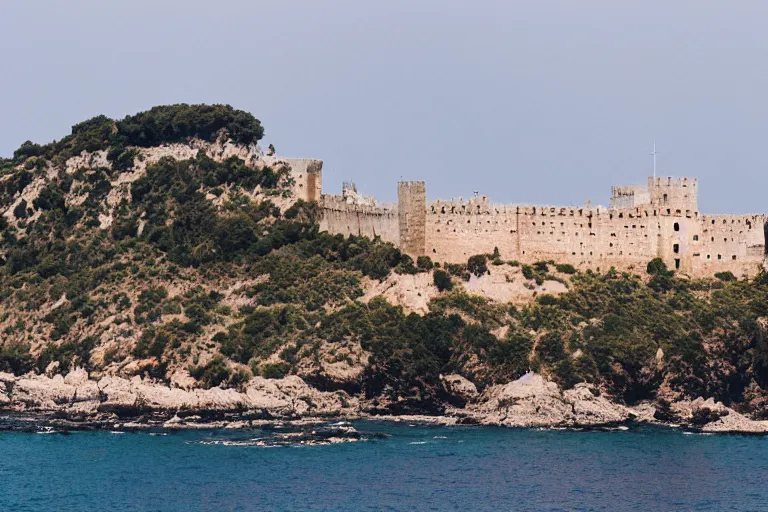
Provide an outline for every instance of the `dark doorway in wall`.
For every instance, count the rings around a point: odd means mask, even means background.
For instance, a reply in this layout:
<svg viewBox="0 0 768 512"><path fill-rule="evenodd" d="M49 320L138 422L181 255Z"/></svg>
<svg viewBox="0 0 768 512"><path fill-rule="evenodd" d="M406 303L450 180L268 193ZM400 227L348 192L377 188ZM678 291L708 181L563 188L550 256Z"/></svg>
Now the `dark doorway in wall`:
<svg viewBox="0 0 768 512"><path fill-rule="evenodd" d="M674 230L675 231L679 231L680 229L679 223L675 222L673 226Z"/></svg>
<svg viewBox="0 0 768 512"><path fill-rule="evenodd" d="M680 268L680 260L681 259L677 258L675 260L675 268L678 269Z"/></svg>

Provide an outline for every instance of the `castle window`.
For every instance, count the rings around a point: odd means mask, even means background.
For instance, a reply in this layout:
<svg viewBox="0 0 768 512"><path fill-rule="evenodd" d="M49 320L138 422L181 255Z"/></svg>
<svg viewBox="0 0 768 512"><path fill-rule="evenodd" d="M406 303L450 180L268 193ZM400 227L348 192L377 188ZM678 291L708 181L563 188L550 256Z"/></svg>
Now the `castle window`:
<svg viewBox="0 0 768 512"><path fill-rule="evenodd" d="M714 242L714 237L711 237L711 241Z"/></svg>
<svg viewBox="0 0 768 512"><path fill-rule="evenodd" d="M708 254L706 258L708 259L706 260L708 260L712 257Z"/></svg>
<svg viewBox="0 0 768 512"><path fill-rule="evenodd" d="M619 213L619 218L623 218L623 213Z"/></svg>
<svg viewBox="0 0 768 512"><path fill-rule="evenodd" d="M732 260L736 260L737 258L736 254L735 256L734 254L732 257Z"/></svg>
<svg viewBox="0 0 768 512"><path fill-rule="evenodd" d="M715 224L715 220L713 218L712 222L713 226Z"/></svg>
<svg viewBox="0 0 768 512"><path fill-rule="evenodd" d="M724 242L728 243L727 242L727 238L724 238Z"/></svg>
<svg viewBox="0 0 768 512"><path fill-rule="evenodd" d="M727 222L724 218L723 223L724 224L728 223Z"/></svg>
<svg viewBox="0 0 768 512"><path fill-rule="evenodd" d="M434 253L436 253L436 249L434 247L432 251Z"/></svg>
<svg viewBox="0 0 768 512"><path fill-rule="evenodd" d="M671 214L671 210L669 209L667 209L667 215L670 215Z"/></svg>
<svg viewBox="0 0 768 512"><path fill-rule="evenodd" d="M678 252L679 254L679 244L674 244L673 247L673 252L677 254Z"/></svg>
<svg viewBox="0 0 768 512"><path fill-rule="evenodd" d="M675 268L678 269L680 268L680 260L681 259L677 258L675 260Z"/></svg>
<svg viewBox="0 0 768 512"><path fill-rule="evenodd" d="M718 253L717 259L720 260L722 259L722 256L719 254Z"/></svg>
<svg viewBox="0 0 768 512"><path fill-rule="evenodd" d="M663 198L664 203L667 203L668 201L668 196L669 195L665 194L664 193Z"/></svg>
<svg viewBox="0 0 768 512"><path fill-rule="evenodd" d="M609 246L612 247L613 247L613 243L610 243Z"/></svg>
<svg viewBox="0 0 768 512"><path fill-rule="evenodd" d="M674 230L674 231L678 231L680 230L679 223L675 222L673 226Z"/></svg>

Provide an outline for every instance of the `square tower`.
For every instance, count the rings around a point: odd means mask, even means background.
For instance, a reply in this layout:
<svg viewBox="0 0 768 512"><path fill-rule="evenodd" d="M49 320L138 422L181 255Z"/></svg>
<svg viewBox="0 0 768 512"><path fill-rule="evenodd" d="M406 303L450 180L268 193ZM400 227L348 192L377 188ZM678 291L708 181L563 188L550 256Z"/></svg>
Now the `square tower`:
<svg viewBox="0 0 768 512"><path fill-rule="evenodd" d="M425 182L421 181L398 182L398 209L400 249L407 254L413 257L423 256L426 251L426 201Z"/></svg>
<svg viewBox="0 0 768 512"><path fill-rule="evenodd" d="M653 206L663 210L668 209L670 214L696 214L698 211L698 190L697 179L685 177L679 178L666 177L664 178L655 178L649 177L648 182L648 189L650 196L650 201Z"/></svg>

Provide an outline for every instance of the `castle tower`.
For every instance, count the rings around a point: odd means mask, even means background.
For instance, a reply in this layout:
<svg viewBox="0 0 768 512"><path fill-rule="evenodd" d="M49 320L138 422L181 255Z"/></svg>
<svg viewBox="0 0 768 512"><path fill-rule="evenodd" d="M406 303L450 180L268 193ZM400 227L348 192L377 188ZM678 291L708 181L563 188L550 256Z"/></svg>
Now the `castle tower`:
<svg viewBox="0 0 768 512"><path fill-rule="evenodd" d="M649 177L648 182L648 188L651 204L665 212L669 209L669 214L695 215L698 211L698 185L696 179L687 177L677 178L668 177L662 178L655 178Z"/></svg>
<svg viewBox="0 0 768 512"><path fill-rule="evenodd" d="M426 250L426 199L425 182L421 181L398 182L398 209L400 242L399 246L402 251L414 258L425 254Z"/></svg>

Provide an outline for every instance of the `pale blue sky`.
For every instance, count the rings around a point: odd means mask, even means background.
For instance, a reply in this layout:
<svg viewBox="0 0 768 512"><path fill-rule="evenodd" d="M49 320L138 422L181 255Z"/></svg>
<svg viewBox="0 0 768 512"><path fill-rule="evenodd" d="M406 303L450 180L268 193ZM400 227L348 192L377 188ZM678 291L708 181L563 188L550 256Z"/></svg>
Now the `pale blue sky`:
<svg viewBox="0 0 768 512"><path fill-rule="evenodd" d="M764 141L768 131L768 4L765 0L628 1L602 0L459 1L443 0L334 1L172 0L0 0L0 47L4 70L0 85L0 155L7 156L26 138L42 143L67 134L72 124L101 113L115 118L166 103L227 103L255 114L266 127L265 143L273 142L280 154L324 159L324 191L337 193L343 179L354 179L362 192L393 201L398 178L426 180L429 198L469 196L475 189L499 202L580 204L587 199L607 205L610 184L641 183L651 171L651 143L657 140L660 174L699 176L702 212L742 213L768 211L768 157Z"/></svg>

